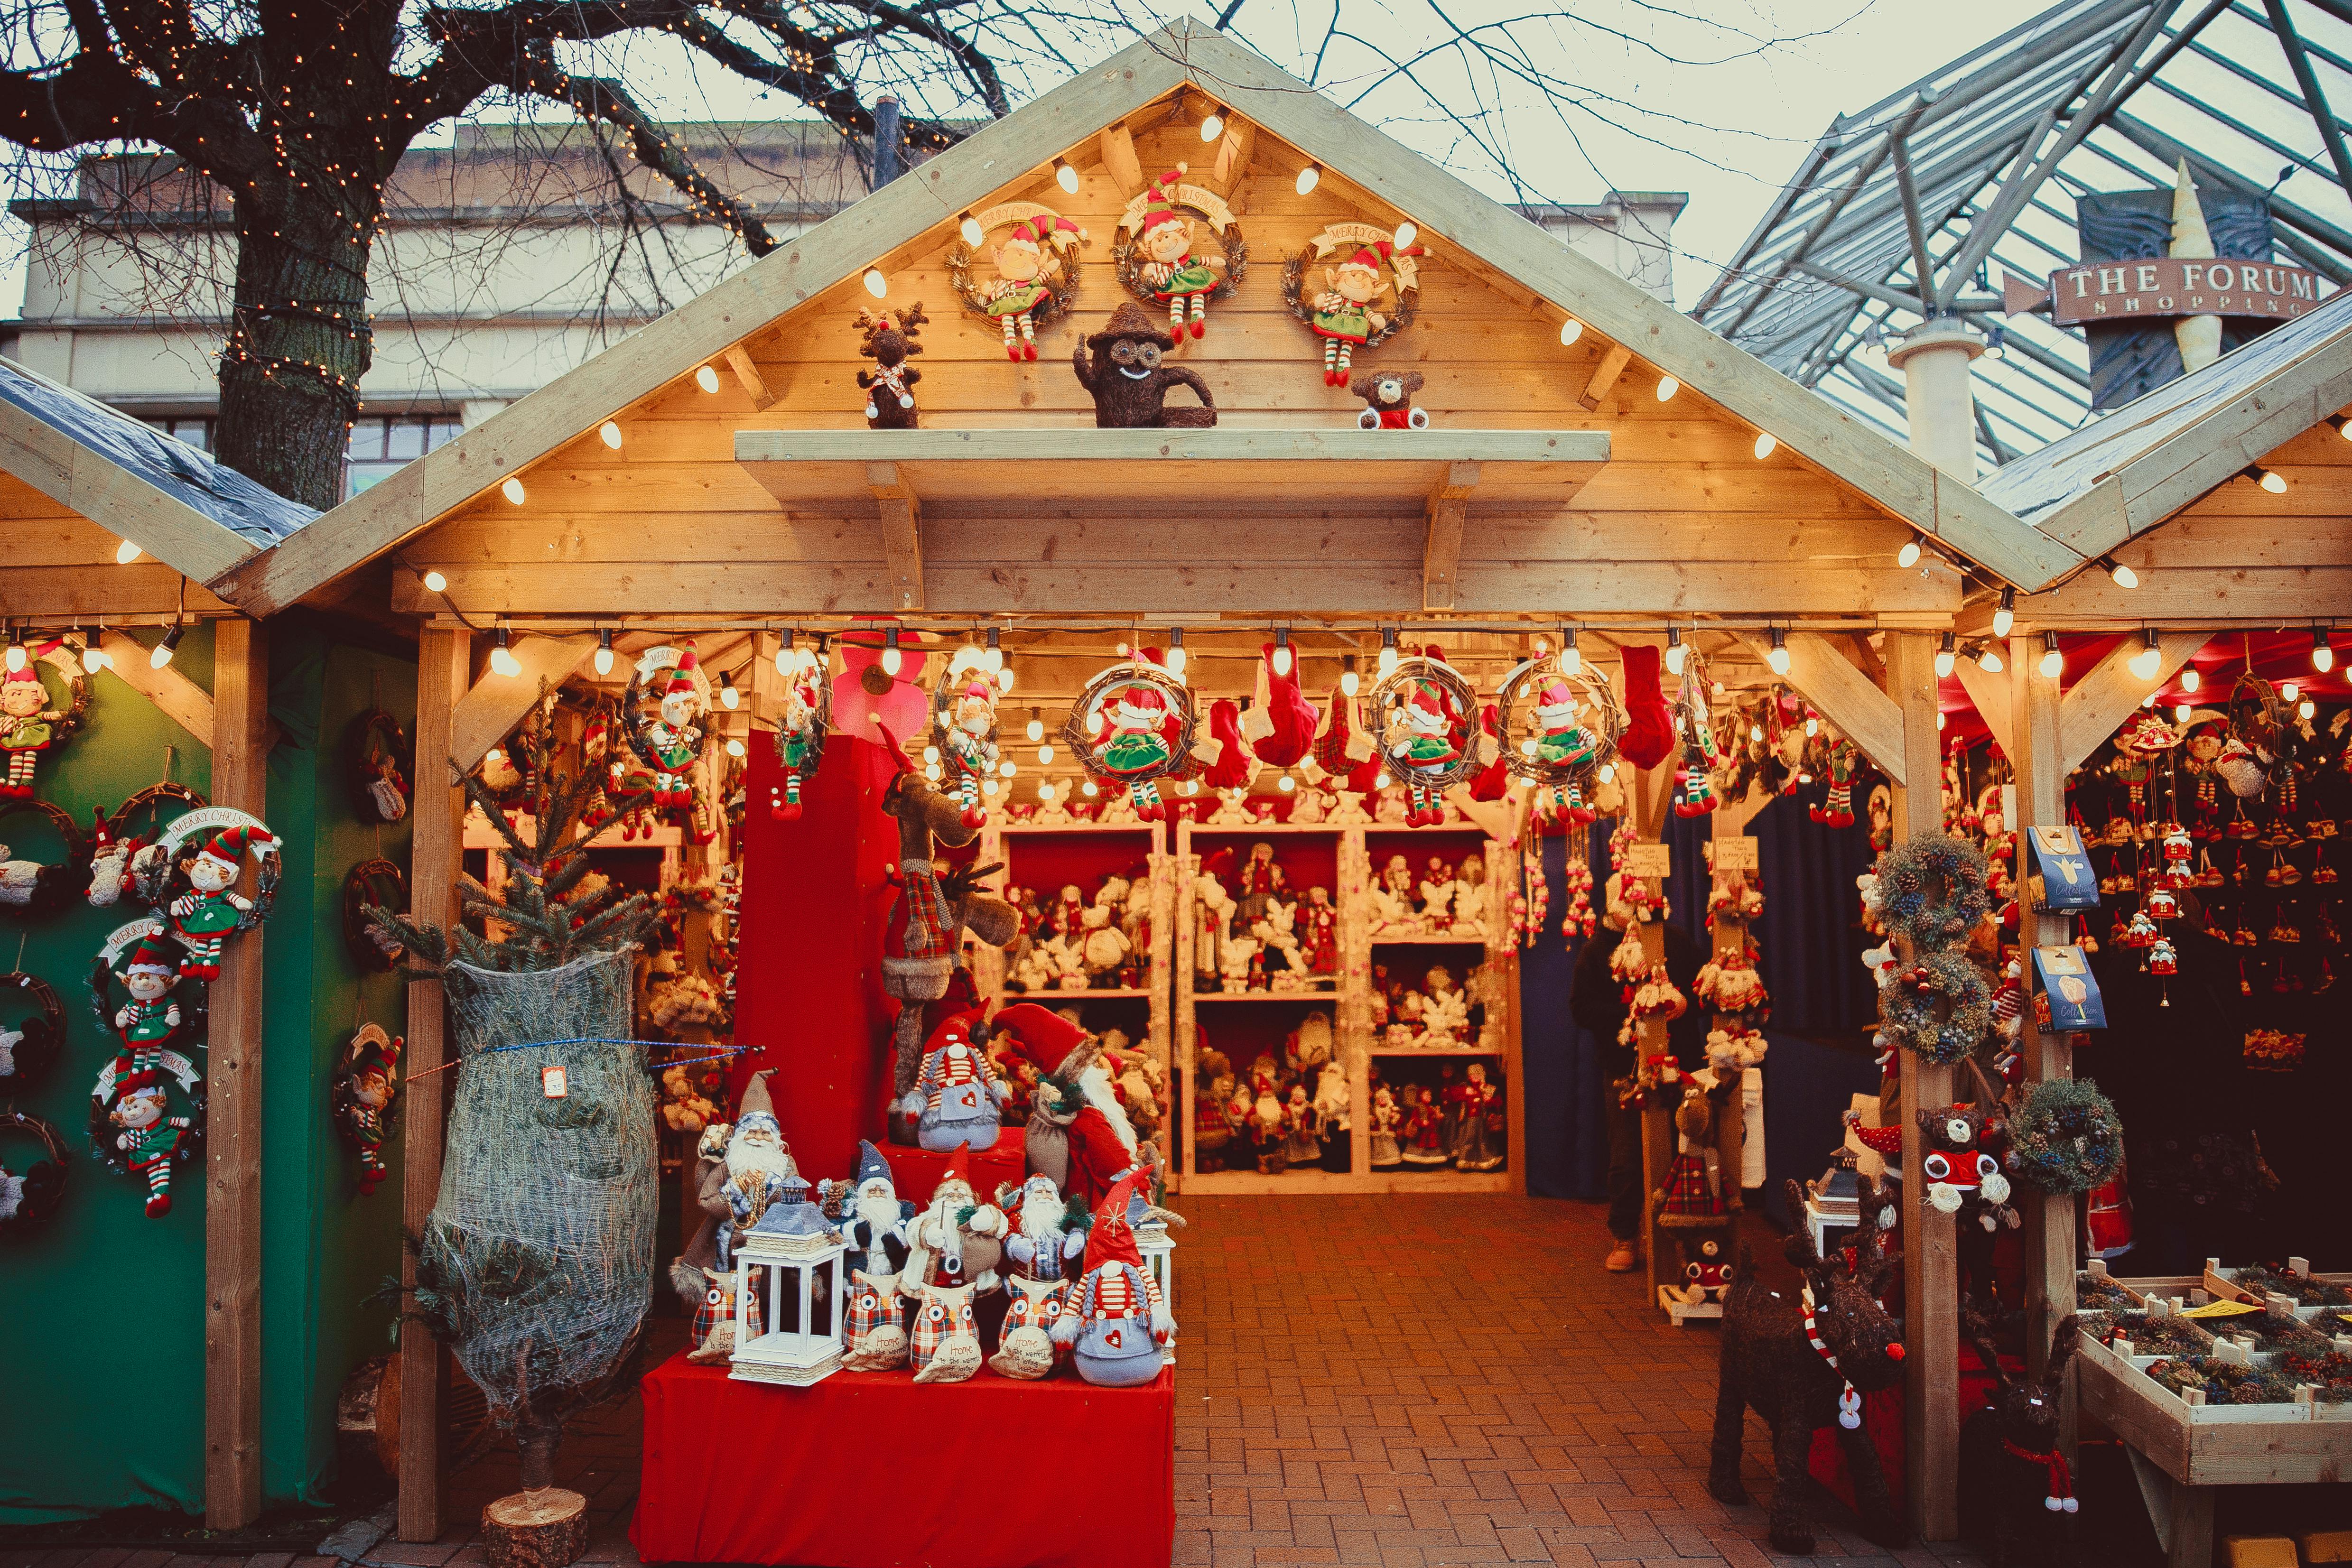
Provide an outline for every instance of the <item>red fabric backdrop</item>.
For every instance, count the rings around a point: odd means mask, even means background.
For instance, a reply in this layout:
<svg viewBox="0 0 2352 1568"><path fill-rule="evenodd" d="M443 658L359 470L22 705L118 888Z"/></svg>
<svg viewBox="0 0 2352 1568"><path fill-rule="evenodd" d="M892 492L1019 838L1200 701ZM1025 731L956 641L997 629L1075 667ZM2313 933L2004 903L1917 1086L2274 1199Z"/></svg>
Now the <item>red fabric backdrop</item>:
<svg viewBox="0 0 2352 1568"><path fill-rule="evenodd" d="M1907 1491L1904 1387L1864 1394L1864 1429L1878 1454L1888 1480L1896 1517L1904 1517ZM1815 1431L1809 1457L1809 1473L1850 1508L1853 1506L1853 1487L1837 1430L1823 1427ZM1958 1402L1963 1423L1988 1402L1994 1383L1969 1344L1959 1347ZM2003 1359L2013 1378L2024 1375L2022 1363Z"/></svg>
<svg viewBox="0 0 2352 1568"><path fill-rule="evenodd" d="M642 1487L630 1538L643 1561L790 1564L802 1568L1165 1568L1173 1552L1173 1374L1139 1389L1097 1389L1066 1373L1038 1384L1007 1381L984 1371L964 1385L916 1386L908 1373L838 1373L804 1390L731 1381L722 1367L691 1365L679 1354L645 1376ZM1019 1506L1020 1477L1066 1477L1037 1507Z"/></svg>
<svg viewBox="0 0 2352 1568"><path fill-rule="evenodd" d="M781 1125L803 1176L812 1181L849 1176L860 1137L881 1139L887 1087L887 1041L895 1006L881 993L878 963L893 891L883 879L897 859L897 823L880 810L879 800L894 768L878 746L836 735L830 740L820 773L803 789L803 816L779 822L767 810L771 789L782 781L770 737L761 735L749 756L736 1040L756 1049L735 1060L731 1087L738 1091L754 1070L774 1068L771 1087Z"/></svg>

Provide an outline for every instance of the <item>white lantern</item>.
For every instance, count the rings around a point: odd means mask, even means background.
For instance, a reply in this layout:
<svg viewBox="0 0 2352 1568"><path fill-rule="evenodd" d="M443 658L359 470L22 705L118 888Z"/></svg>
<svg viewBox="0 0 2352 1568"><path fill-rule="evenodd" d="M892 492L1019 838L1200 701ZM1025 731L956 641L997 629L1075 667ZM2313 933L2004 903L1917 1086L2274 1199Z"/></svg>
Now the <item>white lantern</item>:
<svg viewBox="0 0 2352 1568"><path fill-rule="evenodd" d="M730 1375L732 1378L799 1386L813 1385L840 1369L844 1350L846 1292L845 1246L812 1203L785 1200L771 1206L755 1228L738 1234L734 1244L736 1340ZM763 1334L749 1334L749 1304L761 1283L754 1280L755 1271L764 1274Z"/></svg>
<svg viewBox="0 0 2352 1568"><path fill-rule="evenodd" d="M1172 1283L1172 1254L1176 1247L1165 1223L1156 1219L1146 1219L1135 1225L1133 1231L1140 1261L1160 1291L1160 1299L1172 1317L1174 1312ZM1173 1365L1175 1354L1171 1345L1163 1351L1163 1363Z"/></svg>

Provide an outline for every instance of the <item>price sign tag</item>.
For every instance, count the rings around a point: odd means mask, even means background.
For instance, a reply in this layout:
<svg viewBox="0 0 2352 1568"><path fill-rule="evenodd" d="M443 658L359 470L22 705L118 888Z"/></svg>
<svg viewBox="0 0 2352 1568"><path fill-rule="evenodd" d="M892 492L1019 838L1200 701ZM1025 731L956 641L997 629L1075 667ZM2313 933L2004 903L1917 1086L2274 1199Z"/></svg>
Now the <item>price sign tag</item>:
<svg viewBox="0 0 2352 1568"><path fill-rule="evenodd" d="M1624 870L1630 874L1647 879L1664 880L1671 874L1671 847L1664 843L1637 842L1627 847Z"/></svg>
<svg viewBox="0 0 2352 1568"><path fill-rule="evenodd" d="M1759 840L1751 835L1716 838L1713 841L1713 862L1716 872L1750 872L1758 870L1759 865Z"/></svg>
<svg viewBox="0 0 2352 1568"><path fill-rule="evenodd" d="M545 1097L551 1099L565 1098L568 1094L568 1082L566 1069L561 1065L550 1065L542 1068L542 1090Z"/></svg>

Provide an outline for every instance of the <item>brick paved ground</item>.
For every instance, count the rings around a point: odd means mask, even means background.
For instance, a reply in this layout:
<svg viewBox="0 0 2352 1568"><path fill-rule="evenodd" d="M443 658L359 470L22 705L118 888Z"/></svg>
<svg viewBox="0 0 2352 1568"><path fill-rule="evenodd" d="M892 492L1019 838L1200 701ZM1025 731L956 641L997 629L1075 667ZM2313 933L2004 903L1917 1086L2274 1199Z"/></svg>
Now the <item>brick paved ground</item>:
<svg viewBox="0 0 2352 1568"><path fill-rule="evenodd" d="M1674 1329L1643 1305L1641 1276L1608 1276L1598 1265L1608 1246L1599 1205L1467 1196L1450 1197L1179 1198L1192 1222L1178 1247L1177 1566L1193 1568L1331 1564L1339 1568L1438 1568L1490 1563L1758 1564L1779 1560L1764 1550L1761 1508L1724 1509L1704 1492L1717 1340L1711 1328ZM635 1563L625 1533L636 1492L640 1412L633 1396L566 1437L559 1479L592 1499L591 1563ZM484 1562L474 1527L483 1503L515 1488L511 1449L481 1459L451 1479L446 1537L430 1546L379 1542L363 1563L463 1568ZM239 1559L115 1551L0 1554L0 1568L236 1568ZM1965 1554L1881 1552L1843 1515L1822 1531L1817 1564L1972 1565ZM1752 1496L1769 1497L1764 1429L1750 1417L1745 1478ZM336 1557L244 1558L244 1568L344 1568ZM682 1322L660 1319L656 1348L680 1343ZM1758 1222L1758 1246L1778 1266L1777 1239Z"/></svg>

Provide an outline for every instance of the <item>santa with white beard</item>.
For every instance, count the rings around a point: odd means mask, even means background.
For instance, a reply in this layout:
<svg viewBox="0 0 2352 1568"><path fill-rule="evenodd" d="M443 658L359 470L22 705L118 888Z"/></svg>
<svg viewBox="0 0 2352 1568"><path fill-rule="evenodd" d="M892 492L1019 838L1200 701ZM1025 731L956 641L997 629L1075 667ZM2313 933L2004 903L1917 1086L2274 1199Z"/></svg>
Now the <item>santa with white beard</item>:
<svg viewBox="0 0 2352 1568"><path fill-rule="evenodd" d="M1005 1241L1005 1250L1018 1277L1042 1281L1060 1281L1070 1272L1065 1265L1083 1255L1086 1235L1084 1227L1069 1228L1072 1210L1050 1176L1033 1172L1017 1187L1007 1182L996 1194L997 1206L1004 1210L1013 1228ZM1074 1211L1082 1219L1085 1210Z"/></svg>
<svg viewBox="0 0 2352 1568"><path fill-rule="evenodd" d="M1051 1178L1068 1200L1091 1212L1123 1175L1150 1166L1101 1056L1101 1041L1073 1022L1032 1002L1003 1008L992 1020L1000 1042L1008 1042L1038 1071L1040 1081L1024 1135L1029 1169Z"/></svg>
<svg viewBox="0 0 2352 1568"><path fill-rule="evenodd" d="M897 1196L893 1174L887 1160L870 1141L861 1140L851 1190L842 1198L839 1230L851 1248L845 1267L877 1277L895 1276L904 1264L908 1251L906 1227L916 1212L915 1206Z"/></svg>

